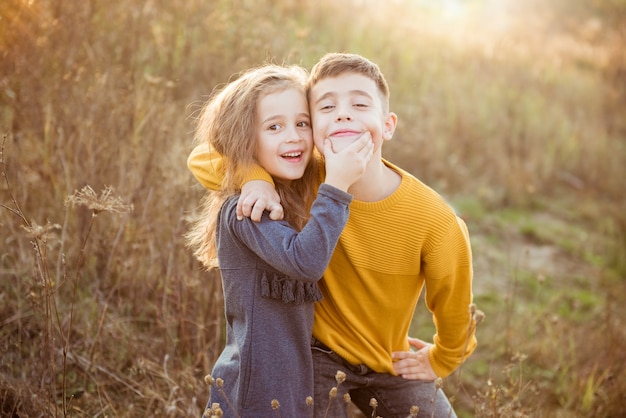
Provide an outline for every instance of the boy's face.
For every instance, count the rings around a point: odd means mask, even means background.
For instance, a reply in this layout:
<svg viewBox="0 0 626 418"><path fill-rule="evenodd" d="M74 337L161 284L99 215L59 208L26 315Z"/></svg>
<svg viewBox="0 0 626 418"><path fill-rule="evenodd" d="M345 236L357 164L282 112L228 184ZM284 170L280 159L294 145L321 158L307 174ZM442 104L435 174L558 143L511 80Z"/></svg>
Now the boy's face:
<svg viewBox="0 0 626 418"><path fill-rule="evenodd" d="M335 153L357 139L363 132L370 131L374 145L374 153L379 152L383 141L391 139L395 129L397 121L396 115L385 111L379 90L372 79L358 73L345 73L336 77L321 79L310 89L310 106L313 125L314 141L319 151L323 150L323 143L325 138L331 138Z"/></svg>

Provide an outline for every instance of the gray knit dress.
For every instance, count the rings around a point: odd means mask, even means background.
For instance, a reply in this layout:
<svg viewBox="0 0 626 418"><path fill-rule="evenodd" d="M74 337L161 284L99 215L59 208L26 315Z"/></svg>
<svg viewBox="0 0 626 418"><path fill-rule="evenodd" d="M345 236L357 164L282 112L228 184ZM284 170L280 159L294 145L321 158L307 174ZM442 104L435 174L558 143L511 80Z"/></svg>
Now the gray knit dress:
<svg viewBox="0 0 626 418"><path fill-rule="evenodd" d="M315 302L322 298L316 283L324 273L349 215L349 206L352 196L327 184L322 184L311 210L311 217L300 233L284 221L271 221L266 212L259 224L247 218L238 222L236 218L237 195L227 200L220 211L217 230L217 249L224 294L226 325L226 344L211 373L213 377L224 379L223 392L213 387L207 407L218 402L226 417L260 418L277 416L272 408L272 400L278 400L280 417L309 417L306 398L313 395L313 369L310 344Z"/></svg>

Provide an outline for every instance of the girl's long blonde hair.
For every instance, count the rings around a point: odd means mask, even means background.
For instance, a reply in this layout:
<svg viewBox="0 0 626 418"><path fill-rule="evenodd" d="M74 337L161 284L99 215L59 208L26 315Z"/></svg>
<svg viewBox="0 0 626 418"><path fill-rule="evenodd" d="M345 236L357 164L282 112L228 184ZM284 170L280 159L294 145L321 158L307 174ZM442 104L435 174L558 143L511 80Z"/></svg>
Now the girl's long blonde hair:
<svg viewBox="0 0 626 418"><path fill-rule="evenodd" d="M307 74L303 67L268 64L243 72L241 76L213 94L201 111L195 132L195 144L208 143L210 147L221 154L224 159L225 167L221 190L208 192L203 199L202 208L186 236L188 246L207 269L217 267L216 230L217 215L225 200L229 197L240 192L244 174L258 163L255 157L257 135L256 128L257 104L266 95L294 88L303 92ZM317 163L314 156L309 163L302 178L294 181L288 186L275 182L276 189L280 197L286 220L299 231L308 220L310 207L315 197L318 172Z"/></svg>

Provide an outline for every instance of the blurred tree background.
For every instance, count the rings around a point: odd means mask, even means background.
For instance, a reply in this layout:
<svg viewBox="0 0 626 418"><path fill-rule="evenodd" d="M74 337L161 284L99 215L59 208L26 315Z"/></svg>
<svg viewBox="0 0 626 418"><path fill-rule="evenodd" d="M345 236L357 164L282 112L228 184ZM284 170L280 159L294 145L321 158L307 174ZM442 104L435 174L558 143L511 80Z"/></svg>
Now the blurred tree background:
<svg viewBox="0 0 626 418"><path fill-rule="evenodd" d="M123 1L0 0L0 127L2 135L0 206L0 416L199 416L209 395L203 379L223 345L221 291L217 275L204 273L184 245L187 216L194 211L203 192L186 167L195 115L212 90L240 71L266 62L300 64L309 69L327 51L359 53L378 63L391 85L391 108L400 116L395 139L385 145L384 155L445 195L468 222L473 239L477 304L488 315L478 332L479 349L463 368L445 382L460 416L501 416L616 417L625 414L625 336L626 202L626 1L622 0L350 0L344 1L251 0ZM412 330L426 339L432 331L427 312L419 310Z"/></svg>

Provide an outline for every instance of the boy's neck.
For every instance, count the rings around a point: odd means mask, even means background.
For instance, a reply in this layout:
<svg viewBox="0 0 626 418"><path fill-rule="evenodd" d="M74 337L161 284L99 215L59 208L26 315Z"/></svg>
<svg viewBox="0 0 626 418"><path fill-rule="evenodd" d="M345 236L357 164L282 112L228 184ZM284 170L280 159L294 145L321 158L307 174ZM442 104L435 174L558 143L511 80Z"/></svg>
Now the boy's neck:
<svg viewBox="0 0 626 418"><path fill-rule="evenodd" d="M372 202L383 200L394 192L399 186L401 182L401 175L389 167L381 160L377 159L369 164L361 178L349 188L348 192L353 195L354 199L359 201Z"/></svg>

